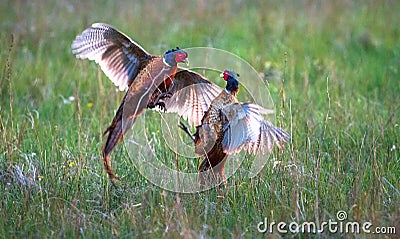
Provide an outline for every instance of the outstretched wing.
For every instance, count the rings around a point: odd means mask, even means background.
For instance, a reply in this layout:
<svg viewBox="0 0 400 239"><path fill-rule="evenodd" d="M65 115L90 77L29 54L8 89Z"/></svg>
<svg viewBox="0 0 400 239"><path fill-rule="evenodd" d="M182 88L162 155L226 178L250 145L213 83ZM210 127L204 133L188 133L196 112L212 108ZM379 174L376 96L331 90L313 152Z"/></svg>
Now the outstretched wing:
<svg viewBox="0 0 400 239"><path fill-rule="evenodd" d="M178 70L168 90L172 95L171 97L165 99L165 105L167 112L177 113L190 123L196 126L201 125L201 120L204 114L208 109L212 100L216 98L220 94L222 90L220 87L209 81L203 76L195 72L184 69L178 69Z"/></svg>
<svg viewBox="0 0 400 239"><path fill-rule="evenodd" d="M106 24L102 23L94 23L91 27L83 31L81 35L78 35L71 45L72 53L76 55L77 58L93 60L100 65L101 68L108 78L122 91L127 89L140 71L152 57L149 53L147 53L144 49L121 32Z"/></svg>
<svg viewBox="0 0 400 239"><path fill-rule="evenodd" d="M260 152L263 154L271 152L275 142L280 149L283 147L283 143L287 141L291 136L283 130L274 126L263 118L262 114L269 114L274 112L271 110L267 110L258 105L250 103L236 103L227 106L221 110L225 119L223 127L224 137L222 141L222 145L225 153L232 154L239 152L243 148L247 148L250 153L255 153Z"/></svg>
<svg viewBox="0 0 400 239"><path fill-rule="evenodd" d="M254 153L261 152L263 155L272 151L275 143L278 147L278 148L283 149L283 144L289 140L291 136L287 132L282 129L278 127L273 126L269 121L263 120L260 124L259 134L257 136L257 140L253 140L249 142L245 145L249 153Z"/></svg>

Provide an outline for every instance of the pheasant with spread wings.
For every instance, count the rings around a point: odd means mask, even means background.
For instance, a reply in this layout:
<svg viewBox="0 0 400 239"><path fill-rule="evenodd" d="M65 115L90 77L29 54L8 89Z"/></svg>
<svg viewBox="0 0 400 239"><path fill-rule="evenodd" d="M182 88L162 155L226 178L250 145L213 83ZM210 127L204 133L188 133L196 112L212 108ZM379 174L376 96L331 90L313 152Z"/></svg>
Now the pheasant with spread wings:
<svg viewBox="0 0 400 239"><path fill-rule="evenodd" d="M76 37L72 44L72 51L77 58L93 60L98 63L105 74L121 91L127 91L116 113L112 122L105 132L108 137L103 149L103 158L106 171L112 180L118 178L112 170L109 155L123 136L132 126L137 118L146 109L160 107L169 112L177 112L191 124L198 125L204 112L208 110L210 103L222 90L199 74L178 67L177 63L188 63L188 53L178 48L169 50L163 56L154 56L145 51L141 46L119 31L104 23L95 23ZM179 101L174 96L174 92L185 90L191 93L188 98L181 95ZM187 111L187 105L192 105Z"/></svg>
<svg viewBox="0 0 400 239"><path fill-rule="evenodd" d="M289 141L290 135L282 129L274 126L268 121L264 120L262 114L269 114L273 112L253 103L244 103L238 102L236 95L239 89L238 74L232 71L226 70L220 76L227 82L226 87L212 102L202 119L200 125L196 126L196 132L192 136L187 127L181 123L181 128L190 135L195 144L195 153L204 158L199 167L199 176L200 184L204 185L211 183L226 183L224 171L224 166L228 156L236 153L243 149L253 154L259 153L264 154L271 152L275 144L281 149L283 149L283 143Z"/></svg>

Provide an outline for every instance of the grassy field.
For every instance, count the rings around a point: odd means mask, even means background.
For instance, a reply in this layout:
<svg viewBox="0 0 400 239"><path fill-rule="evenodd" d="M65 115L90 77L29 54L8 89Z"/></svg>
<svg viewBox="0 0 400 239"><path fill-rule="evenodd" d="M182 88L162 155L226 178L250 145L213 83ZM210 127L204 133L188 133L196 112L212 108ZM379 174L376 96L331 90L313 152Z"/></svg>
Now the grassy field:
<svg viewBox="0 0 400 239"><path fill-rule="evenodd" d="M0 62L1 70L0 87L0 238L113 238L151 237L220 238L286 237L303 238L399 238L400 227L400 3L396 1L233 1L198 1L191 3L184 1L117 1L40 1L0 1ZM112 155L116 172L125 179L118 187L112 185L103 169L100 150L106 139L101 135L110 122L123 96L106 77L95 63L75 59L70 50L71 40L94 22L106 22L120 29L154 55L173 47L211 46L235 53L247 61L269 81L269 89L276 104L277 124L293 135L285 153L277 152L258 176L252 179L241 176L249 169L244 166L229 180L227 186L195 194L179 194L163 190L145 180L137 171L121 144ZM265 218L277 222L321 222L336 218L336 213L341 210L348 212L348 221L371 222L374 226L395 226L397 235L322 233L317 234L287 233L260 234L256 226ZM167 162L172 156L160 150ZM162 137L158 128L154 127L155 136Z"/></svg>

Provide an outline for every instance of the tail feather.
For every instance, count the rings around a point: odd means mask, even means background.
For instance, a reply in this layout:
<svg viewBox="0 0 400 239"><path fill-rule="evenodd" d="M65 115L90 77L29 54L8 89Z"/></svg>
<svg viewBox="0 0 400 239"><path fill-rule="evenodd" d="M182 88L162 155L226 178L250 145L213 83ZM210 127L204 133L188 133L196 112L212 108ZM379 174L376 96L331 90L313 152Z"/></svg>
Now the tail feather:
<svg viewBox="0 0 400 239"><path fill-rule="evenodd" d="M111 168L109 155L113 150L118 142L122 140L124 135L133 125L137 117L146 109L148 102L148 95L142 96L144 95L132 94L128 91L123 100L111 124L104 133L104 135L108 133L108 137L103 149L103 157L106 170L109 175L111 179L116 178L116 177Z"/></svg>
<svg viewBox="0 0 400 239"><path fill-rule="evenodd" d="M108 135L107 140L104 146L103 151L103 157L105 169L111 180L115 179L119 179L117 177L112 170L110 159L109 155L115 147L116 144L121 140L123 136L122 119L122 109L124 104L122 103L115 116L111 124L106 130L103 135L109 134Z"/></svg>
<svg viewBox="0 0 400 239"><path fill-rule="evenodd" d="M104 133L104 135L108 134L107 140L104 146L103 151L103 158L106 171L111 179L118 179L116 175L114 174L112 170L109 156L115 147L117 143L118 143L122 140L124 135L126 131L130 129L135 121L136 117L140 115L144 108L142 106L138 113L134 116L129 116L129 114L123 115L123 111L126 110L129 112L133 111L129 106L130 102L127 101L128 107L125 107L126 102L124 98L111 124Z"/></svg>
<svg viewBox="0 0 400 239"><path fill-rule="evenodd" d="M105 155L104 158L104 164L106 171L109 176L111 180L111 181L118 180L120 179L114 174L114 173L111 167L110 159L109 155Z"/></svg>
<svg viewBox="0 0 400 239"><path fill-rule="evenodd" d="M118 115L117 114L112 123L103 134L104 135L108 134L107 140L104 146L103 151L103 156L106 156L110 154L114 148L117 143L121 140L123 136L122 123L122 118L117 118Z"/></svg>
<svg viewBox="0 0 400 239"><path fill-rule="evenodd" d="M111 179L118 179L112 170L111 164L109 156L115 147L117 143L118 143L122 140L124 135L128 129L130 129L133 124L135 120L135 117L125 117L123 121L123 113L125 102L123 101L118 110L110 126L106 130L103 135L108 134L107 140L104 146L103 151L103 157L105 168L107 173Z"/></svg>
<svg viewBox="0 0 400 239"><path fill-rule="evenodd" d="M227 158L227 154L223 152L221 142L216 142L213 148L208 152L206 156L200 164L198 169L199 173L199 181L200 185L214 184L218 184L222 183L226 184L226 179L224 171L224 166Z"/></svg>

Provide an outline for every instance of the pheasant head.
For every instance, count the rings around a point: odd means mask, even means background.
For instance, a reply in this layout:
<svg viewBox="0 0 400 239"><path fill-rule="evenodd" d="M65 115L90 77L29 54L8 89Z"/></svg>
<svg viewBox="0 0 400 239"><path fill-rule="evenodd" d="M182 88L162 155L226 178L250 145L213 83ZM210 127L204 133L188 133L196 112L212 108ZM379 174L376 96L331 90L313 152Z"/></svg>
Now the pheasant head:
<svg viewBox="0 0 400 239"><path fill-rule="evenodd" d="M183 50L179 49L179 47L175 47L177 48L169 50L164 54L163 58L164 62L165 63L169 66L176 66L178 62L179 63L181 62L187 64L188 64L188 58L187 60L188 54Z"/></svg>
<svg viewBox="0 0 400 239"><path fill-rule="evenodd" d="M239 83L238 78L239 76L240 75L235 72L230 70L225 70L225 71L221 73L220 77L222 77L227 83L225 90L229 93L233 95L235 95L238 93L239 87Z"/></svg>

